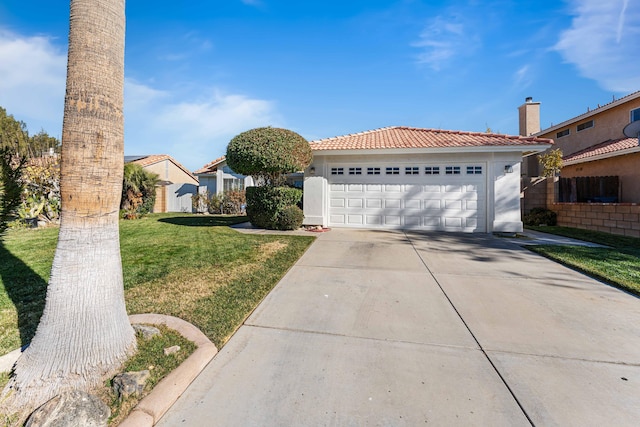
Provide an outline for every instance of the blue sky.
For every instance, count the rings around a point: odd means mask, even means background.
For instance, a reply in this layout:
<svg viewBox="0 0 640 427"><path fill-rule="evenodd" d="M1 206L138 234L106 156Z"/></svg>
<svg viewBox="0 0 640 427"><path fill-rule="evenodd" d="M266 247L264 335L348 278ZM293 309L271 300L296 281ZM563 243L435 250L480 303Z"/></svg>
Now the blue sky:
<svg viewBox="0 0 640 427"><path fill-rule="evenodd" d="M125 112L125 154L170 154L192 171L225 153L228 140L244 130L267 125L290 128L311 140L397 125L484 132L489 127L495 132L518 134L517 108L529 95L541 103L541 127L545 128L640 89L640 3L636 0L521 0L515 1L359 0L289 1L267 0L193 0L181 2L157 0L128 0L127 5ZM68 24L68 2L45 0L3 0L0 4L0 106L27 124L31 134L42 129L59 138L61 134Z"/></svg>

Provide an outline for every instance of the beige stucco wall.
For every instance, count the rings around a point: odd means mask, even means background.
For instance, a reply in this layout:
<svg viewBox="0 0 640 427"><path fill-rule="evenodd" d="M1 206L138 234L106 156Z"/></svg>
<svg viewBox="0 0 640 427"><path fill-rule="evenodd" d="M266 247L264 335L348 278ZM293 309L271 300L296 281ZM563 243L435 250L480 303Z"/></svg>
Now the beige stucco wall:
<svg viewBox="0 0 640 427"><path fill-rule="evenodd" d="M560 148L565 156L571 154L607 140L614 139L624 138L623 129L630 121L630 111L640 107L640 98L638 98L593 115L583 120L574 122L567 126L555 129L550 132L539 135L541 137L554 139L557 148ZM577 125L594 119L594 126L578 132ZM561 138L557 138L556 134L561 131L568 128L570 129L570 134Z"/></svg>
<svg viewBox="0 0 640 427"><path fill-rule="evenodd" d="M168 159L157 163L144 167L145 170L158 174L160 179L164 181L169 181L173 183L179 183L198 184L198 180L190 174L188 174Z"/></svg>
<svg viewBox="0 0 640 427"><path fill-rule="evenodd" d="M629 154L629 155L614 157L596 161L562 167L561 177L569 178L573 177L596 176L619 176L621 184L621 203L640 203L640 153Z"/></svg>

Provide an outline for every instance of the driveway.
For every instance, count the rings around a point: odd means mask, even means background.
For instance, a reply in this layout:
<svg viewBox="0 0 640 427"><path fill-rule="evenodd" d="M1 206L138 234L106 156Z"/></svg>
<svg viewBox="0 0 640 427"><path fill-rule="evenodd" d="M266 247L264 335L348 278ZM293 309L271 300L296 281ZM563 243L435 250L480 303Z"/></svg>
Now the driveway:
<svg viewBox="0 0 640 427"><path fill-rule="evenodd" d="M336 229L319 237L158 424L162 426L413 426L420 425L565 426L638 425L640 410L640 300L530 252L508 240L484 234L460 234Z"/></svg>

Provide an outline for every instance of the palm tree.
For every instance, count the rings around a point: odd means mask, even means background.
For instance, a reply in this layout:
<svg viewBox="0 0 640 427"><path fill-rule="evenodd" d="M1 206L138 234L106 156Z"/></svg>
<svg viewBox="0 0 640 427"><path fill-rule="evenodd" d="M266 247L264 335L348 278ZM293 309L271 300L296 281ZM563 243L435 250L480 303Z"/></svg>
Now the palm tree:
<svg viewBox="0 0 640 427"><path fill-rule="evenodd" d="M12 378L3 392L5 412L10 413L18 410L24 414L66 389L88 389L99 384L118 369L135 348L135 336L125 309L119 241L118 217L123 175L123 113L125 0L71 0L68 62L62 138L61 171L61 222L58 241L47 292L45 309L33 341L16 364Z"/></svg>

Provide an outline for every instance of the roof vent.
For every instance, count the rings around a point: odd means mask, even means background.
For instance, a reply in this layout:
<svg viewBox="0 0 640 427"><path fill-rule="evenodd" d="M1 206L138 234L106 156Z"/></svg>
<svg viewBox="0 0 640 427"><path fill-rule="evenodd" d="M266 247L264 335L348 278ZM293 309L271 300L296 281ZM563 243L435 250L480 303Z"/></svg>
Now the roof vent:
<svg viewBox="0 0 640 427"><path fill-rule="evenodd" d="M531 103L533 100L533 98L531 97L526 97L525 102L527 103Z"/></svg>

